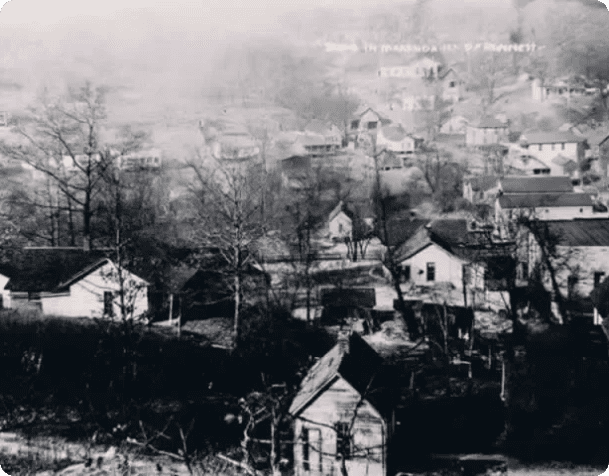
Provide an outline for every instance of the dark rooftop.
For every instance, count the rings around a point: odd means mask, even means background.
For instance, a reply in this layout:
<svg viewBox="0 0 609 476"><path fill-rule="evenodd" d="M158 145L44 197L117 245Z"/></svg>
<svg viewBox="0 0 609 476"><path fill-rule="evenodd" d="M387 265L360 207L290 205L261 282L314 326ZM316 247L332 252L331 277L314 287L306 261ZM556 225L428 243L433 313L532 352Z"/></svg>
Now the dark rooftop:
<svg viewBox="0 0 609 476"><path fill-rule="evenodd" d="M548 227L548 232L557 240L557 244L565 246L609 247L609 219L584 219L580 220L558 221L551 221L543 222L544 225Z"/></svg>
<svg viewBox="0 0 609 476"><path fill-rule="evenodd" d="M512 177L506 177L500 180L501 188L504 194L513 193L538 193L555 192L559 193L569 192L573 192L573 186L569 177L565 176L545 176L541 177L521 176L514 176Z"/></svg>
<svg viewBox="0 0 609 476"><path fill-rule="evenodd" d="M73 278L84 271L91 272L106 262L108 252L99 250L85 251L79 248L26 248L18 259L12 264L13 273L5 288L15 292L58 292L64 290Z"/></svg>
<svg viewBox="0 0 609 476"><path fill-rule="evenodd" d="M296 416L337 379L342 376L356 391L362 395L378 410L385 415L387 406L378 389L374 384L383 365L383 360L375 350L356 333L350 333L348 349L338 344L325 355L311 368L302 382L301 386L290 407L289 412L292 416Z"/></svg>
<svg viewBox="0 0 609 476"><path fill-rule="evenodd" d="M527 208L550 207L565 207L592 206L593 202L589 194L581 193L531 193L529 194L505 194L499 197L499 203L501 207L506 209Z"/></svg>

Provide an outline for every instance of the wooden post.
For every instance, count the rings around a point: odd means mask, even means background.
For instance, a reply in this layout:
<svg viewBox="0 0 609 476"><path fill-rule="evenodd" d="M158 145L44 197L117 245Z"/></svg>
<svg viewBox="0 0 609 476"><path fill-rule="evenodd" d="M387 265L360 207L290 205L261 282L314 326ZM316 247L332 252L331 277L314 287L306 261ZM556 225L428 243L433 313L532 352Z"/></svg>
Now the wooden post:
<svg viewBox="0 0 609 476"><path fill-rule="evenodd" d="M505 397L505 361L503 357L502 357L501 361L502 365L502 369L501 386L501 392L500 397L503 402L505 402L506 398Z"/></svg>
<svg viewBox="0 0 609 476"><path fill-rule="evenodd" d="M174 297L173 293L170 294L169 303L169 325L172 325L173 321L173 301Z"/></svg>

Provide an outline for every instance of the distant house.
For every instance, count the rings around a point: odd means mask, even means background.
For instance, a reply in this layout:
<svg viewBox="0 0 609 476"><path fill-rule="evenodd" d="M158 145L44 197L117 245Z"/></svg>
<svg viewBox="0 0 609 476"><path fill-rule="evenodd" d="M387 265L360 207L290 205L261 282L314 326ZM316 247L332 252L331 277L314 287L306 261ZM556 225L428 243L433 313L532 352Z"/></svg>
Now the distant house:
<svg viewBox="0 0 609 476"><path fill-rule="evenodd" d="M463 197L472 203L483 203L495 198L499 189L499 177L495 175L486 175L484 176L475 176L464 180L463 185Z"/></svg>
<svg viewBox="0 0 609 476"><path fill-rule="evenodd" d="M378 132L376 142L378 151L383 149L397 154L414 154L416 147L416 139L407 133L405 129L400 125L387 125L380 128Z"/></svg>
<svg viewBox="0 0 609 476"><path fill-rule="evenodd" d="M418 286L434 286L439 283L447 284L458 290L465 287L473 291L483 289L484 266L475 262L478 258L470 245L476 245L476 238L471 232L466 219L439 219L419 228L417 232L401 245L396 252L396 258L399 262L402 270L402 281L412 283Z"/></svg>
<svg viewBox="0 0 609 476"><path fill-rule="evenodd" d="M343 139L343 134L339 128L334 124L330 122L325 122L315 119L307 124L303 130L307 133L322 135L325 139L326 144L333 145L340 147Z"/></svg>
<svg viewBox="0 0 609 476"><path fill-rule="evenodd" d="M295 142L295 146L303 150L305 154L314 157L321 157L327 155L336 153L340 147L341 143L340 142L336 142L332 139L328 140L324 135L310 132L306 132L298 135Z"/></svg>
<svg viewBox="0 0 609 476"><path fill-rule="evenodd" d="M312 186L313 177L312 174L312 160L310 156L296 155L282 160L280 164L282 186L288 189L297 190L305 190Z"/></svg>
<svg viewBox="0 0 609 476"><path fill-rule="evenodd" d="M579 166L577 162L571 158L570 158L560 154L553 158L551 162L555 167L549 167L550 171L550 175L552 172L552 168L560 175L568 176L572 178L579 178Z"/></svg>
<svg viewBox="0 0 609 476"><path fill-rule="evenodd" d="M124 298L129 317L138 318L144 315L148 310L148 282L125 269L120 270L112 260L104 256L104 252L86 251L74 248L31 248L24 250L22 258L12 264L12 273L5 288L10 294L10 308L15 309L35 309L46 315L66 317L121 317L121 290L119 272L122 273Z"/></svg>
<svg viewBox="0 0 609 476"><path fill-rule="evenodd" d="M593 160L593 169L598 173L605 177L608 175L609 155L609 130L604 128L600 130L595 130L587 135L586 137L589 149L585 151L586 156Z"/></svg>
<svg viewBox="0 0 609 476"><path fill-rule="evenodd" d="M329 234L331 239L343 239L349 237L351 237L353 229L353 220L354 214L345 205L343 201L340 201L334 209L330 213L328 217Z"/></svg>
<svg viewBox="0 0 609 476"><path fill-rule="evenodd" d="M246 131L239 128L229 129L223 131L214 138L208 141L208 145L210 149L212 157L220 161L233 162L258 160L261 149L254 137Z"/></svg>
<svg viewBox="0 0 609 476"><path fill-rule="evenodd" d="M371 108L367 108L362 112L358 114L351 120L350 131L356 133L360 133L364 132L376 134L378 128L391 122L391 120L380 114Z"/></svg>
<svg viewBox="0 0 609 476"><path fill-rule="evenodd" d="M603 219L552 221L544 222L541 235L550 239L556 248L555 257L551 258L556 265L556 280L564 297L587 297L591 292L609 273L609 219ZM541 259L541 250L538 243L533 239L529 245L529 269ZM545 284L551 289L548 279Z"/></svg>
<svg viewBox="0 0 609 476"><path fill-rule="evenodd" d="M462 96L462 91L463 81L458 73L453 68L449 68L438 75L442 85L442 97L444 101L458 102Z"/></svg>
<svg viewBox="0 0 609 476"><path fill-rule="evenodd" d="M529 193L525 194L503 194L497 198L495 207L496 223L524 216L539 220L569 220L579 218L597 218L601 215L595 211L594 203L589 194L583 193ZM603 214L606 218L608 214Z"/></svg>
<svg viewBox="0 0 609 476"><path fill-rule="evenodd" d="M585 157L586 139L569 132L546 132L524 133L521 137L521 145L529 154L534 156L546 164L551 170L551 175L564 175L564 166L553 161L559 155L567 159L573 160L576 164L580 164Z"/></svg>
<svg viewBox="0 0 609 476"><path fill-rule="evenodd" d="M522 154L515 157L508 157L508 158L505 164L505 172L511 175L550 175L551 171L550 167L540 160L531 155Z"/></svg>
<svg viewBox="0 0 609 476"><path fill-rule="evenodd" d="M470 121L463 116L457 115L452 117L442 125L440 129L440 133L445 134L466 134L467 127Z"/></svg>
<svg viewBox="0 0 609 476"><path fill-rule="evenodd" d="M486 116L479 120L477 123L468 125L466 131L466 146L474 146L499 143L508 139L508 125L500 120L493 117Z"/></svg>
<svg viewBox="0 0 609 476"><path fill-rule="evenodd" d="M388 449L394 430L394 402L391 379L383 360L369 344L356 333L340 334L338 344L319 360L307 373L289 409L290 414L294 420L294 476L324 476L328 474L342 475L344 468L349 475L388 475Z"/></svg>

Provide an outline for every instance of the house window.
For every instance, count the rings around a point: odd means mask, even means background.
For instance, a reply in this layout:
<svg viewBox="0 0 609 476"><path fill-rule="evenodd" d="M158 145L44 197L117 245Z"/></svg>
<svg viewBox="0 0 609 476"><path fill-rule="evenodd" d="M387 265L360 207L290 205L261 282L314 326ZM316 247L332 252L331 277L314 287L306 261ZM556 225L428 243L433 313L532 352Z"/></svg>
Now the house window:
<svg viewBox="0 0 609 476"><path fill-rule="evenodd" d="M338 225L338 230L339 234L342 234L343 232L343 225L342 223Z"/></svg>
<svg viewBox="0 0 609 476"><path fill-rule="evenodd" d="M368 123L368 129L376 129L377 127L377 122L375 121L371 121L369 122Z"/></svg>
<svg viewBox="0 0 609 476"><path fill-rule="evenodd" d="M113 302L113 293L109 291L105 291L104 294L104 315L108 316L112 316L114 315Z"/></svg>
<svg viewBox="0 0 609 476"><path fill-rule="evenodd" d="M435 263L431 262L433 263L427 263L426 268L427 273L426 274L426 279L429 283L431 281L435 281L435 276L436 272Z"/></svg>
<svg viewBox="0 0 609 476"><path fill-rule="evenodd" d="M359 122L361 121L357 120L355 120L351 122L351 129L358 129L359 127Z"/></svg>
<svg viewBox="0 0 609 476"><path fill-rule="evenodd" d="M565 143L561 143L561 150L565 150Z"/></svg>
<svg viewBox="0 0 609 476"><path fill-rule="evenodd" d="M567 287L568 285L567 293L568 291L568 299L573 299L575 296L575 290L578 280L577 276L572 275L568 277Z"/></svg>
<svg viewBox="0 0 609 476"><path fill-rule="evenodd" d="M594 275L594 287L596 287L600 284L602 280L605 275L605 272L595 272Z"/></svg>
<svg viewBox="0 0 609 476"><path fill-rule="evenodd" d="M310 471L310 450L309 435L309 431L307 428L303 428L301 433L302 451L302 462L304 471Z"/></svg>
<svg viewBox="0 0 609 476"><path fill-rule="evenodd" d="M541 144L539 144L539 151L542 151L543 145Z"/></svg>
<svg viewBox="0 0 609 476"><path fill-rule="evenodd" d="M406 282L410 281L411 277L411 269L410 265L403 265L401 271L401 282L405 283Z"/></svg>
<svg viewBox="0 0 609 476"><path fill-rule="evenodd" d="M339 422L335 424L336 438L336 452L337 458L343 457L347 459L351 457L351 441L348 422Z"/></svg>
<svg viewBox="0 0 609 476"><path fill-rule="evenodd" d="M454 88L456 85L455 81L450 81L449 83L449 87L452 88Z"/></svg>

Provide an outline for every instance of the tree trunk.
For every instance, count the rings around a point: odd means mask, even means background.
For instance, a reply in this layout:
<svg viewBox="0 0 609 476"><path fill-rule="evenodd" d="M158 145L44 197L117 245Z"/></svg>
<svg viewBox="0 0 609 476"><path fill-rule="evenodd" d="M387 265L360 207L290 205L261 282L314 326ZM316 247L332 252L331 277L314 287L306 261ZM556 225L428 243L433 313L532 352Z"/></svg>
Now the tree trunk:
<svg viewBox="0 0 609 476"><path fill-rule="evenodd" d="M234 306L234 327L233 331L234 335L234 339L233 348L236 349L238 345L240 336L239 337L240 325L241 287L240 272L236 272L234 279L234 285L235 289L234 296L235 301Z"/></svg>
<svg viewBox="0 0 609 476"><path fill-rule="evenodd" d="M91 219L92 215L91 206L91 192L87 191L84 203L83 212L83 248L85 251L89 251L91 247Z"/></svg>

